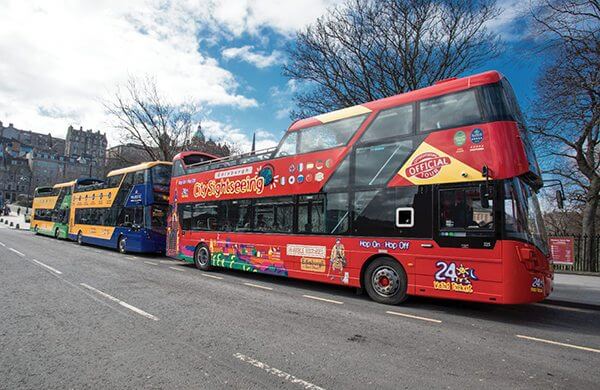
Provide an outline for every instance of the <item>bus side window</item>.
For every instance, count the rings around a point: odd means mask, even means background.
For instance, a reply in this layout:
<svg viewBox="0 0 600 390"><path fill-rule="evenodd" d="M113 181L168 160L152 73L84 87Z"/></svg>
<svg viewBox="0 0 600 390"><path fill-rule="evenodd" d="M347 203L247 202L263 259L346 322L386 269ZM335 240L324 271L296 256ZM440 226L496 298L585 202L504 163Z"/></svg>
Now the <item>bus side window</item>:
<svg viewBox="0 0 600 390"><path fill-rule="evenodd" d="M313 195L299 196L298 213L298 233L325 233L325 209L324 211L325 198L323 194L317 194Z"/></svg>
<svg viewBox="0 0 600 390"><path fill-rule="evenodd" d="M439 195L439 222L441 230L491 230L494 228L493 209L493 199L490 199L490 208L483 208L482 206L478 187L461 187L463 188L445 189L440 190Z"/></svg>

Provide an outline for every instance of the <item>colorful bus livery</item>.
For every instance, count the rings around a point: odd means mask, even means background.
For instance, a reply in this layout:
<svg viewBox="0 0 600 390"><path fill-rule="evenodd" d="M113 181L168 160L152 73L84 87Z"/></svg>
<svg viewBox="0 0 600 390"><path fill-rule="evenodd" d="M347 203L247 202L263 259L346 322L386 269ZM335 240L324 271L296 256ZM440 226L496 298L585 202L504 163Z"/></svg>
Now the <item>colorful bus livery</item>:
<svg viewBox="0 0 600 390"><path fill-rule="evenodd" d="M508 304L540 301L551 293L553 275L536 193L543 183L523 119L508 81L496 71L442 82L430 87L294 122L276 149L195 164L192 169L173 171L167 255L194 262L198 268L227 267L363 288L375 301L391 304L402 302L409 295L416 295Z"/></svg>
<svg viewBox="0 0 600 390"><path fill-rule="evenodd" d="M69 238L81 244L90 244L114 248L122 252L164 252L166 220L171 163L155 161L113 171L108 174L105 182L78 186L74 190L69 225Z"/></svg>
<svg viewBox="0 0 600 390"><path fill-rule="evenodd" d="M78 179L74 181L56 184L52 187L40 187L35 189L32 213L32 218L30 222L30 229L36 233L52 236L56 238L65 239L68 237L68 221L71 203L71 197L74 186L78 183L88 185L99 181L95 179Z"/></svg>

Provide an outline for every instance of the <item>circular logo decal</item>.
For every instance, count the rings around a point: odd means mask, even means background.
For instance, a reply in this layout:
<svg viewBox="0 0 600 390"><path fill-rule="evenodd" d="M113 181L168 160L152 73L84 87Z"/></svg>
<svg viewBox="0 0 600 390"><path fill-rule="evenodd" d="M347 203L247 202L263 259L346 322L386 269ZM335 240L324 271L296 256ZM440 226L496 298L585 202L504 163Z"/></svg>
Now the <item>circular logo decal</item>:
<svg viewBox="0 0 600 390"><path fill-rule="evenodd" d="M441 157L435 153L431 152L426 152L417 156L405 170L406 177L416 177L420 179L428 179L438 174L443 166L449 165L451 162L449 157Z"/></svg>
<svg viewBox="0 0 600 390"><path fill-rule="evenodd" d="M318 182L321 182L324 178L324 174L322 172L318 172L315 176L315 180Z"/></svg>
<svg viewBox="0 0 600 390"><path fill-rule="evenodd" d="M303 175L298 175L297 180L297 181L299 184L303 183L305 179Z"/></svg>
<svg viewBox="0 0 600 390"><path fill-rule="evenodd" d="M323 161L321 160L317 160L315 164L316 168L316 169L321 170L323 167Z"/></svg>
<svg viewBox="0 0 600 390"><path fill-rule="evenodd" d="M464 131L459 131L455 133L454 137L454 141L455 145L459 147L464 145L466 141L466 135Z"/></svg>
<svg viewBox="0 0 600 390"><path fill-rule="evenodd" d="M290 176L288 180L289 184L294 184L295 182L295 178L294 176Z"/></svg>
<svg viewBox="0 0 600 390"><path fill-rule="evenodd" d="M325 163L326 168L331 168L333 162L332 159L327 159Z"/></svg>
<svg viewBox="0 0 600 390"><path fill-rule="evenodd" d="M306 175L306 182L312 182L313 178L313 175L309 173L309 174Z"/></svg>
<svg viewBox="0 0 600 390"><path fill-rule="evenodd" d="M296 169L295 165L293 164L292 163L289 167L289 171L290 173L294 173Z"/></svg>
<svg viewBox="0 0 600 390"><path fill-rule="evenodd" d="M264 180L264 185L266 186L270 185L273 181L273 167L270 165L265 165L259 172L259 176L263 178Z"/></svg>
<svg viewBox="0 0 600 390"><path fill-rule="evenodd" d="M470 136L471 142L475 144L479 144L483 139L484 137L483 132L481 129L477 128L472 131Z"/></svg>

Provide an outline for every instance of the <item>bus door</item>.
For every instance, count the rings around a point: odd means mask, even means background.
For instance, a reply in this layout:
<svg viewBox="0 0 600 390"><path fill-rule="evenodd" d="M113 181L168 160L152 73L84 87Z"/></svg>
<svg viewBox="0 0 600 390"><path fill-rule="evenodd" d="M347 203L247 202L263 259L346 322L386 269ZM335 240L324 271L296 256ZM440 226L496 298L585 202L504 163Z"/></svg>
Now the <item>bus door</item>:
<svg viewBox="0 0 600 390"><path fill-rule="evenodd" d="M147 233L145 229L144 218L144 206L140 206L128 207L123 208L121 215L120 227L121 226L126 229L123 234L126 236L126 246L129 250L138 251L142 250L144 237Z"/></svg>
<svg viewBox="0 0 600 390"><path fill-rule="evenodd" d="M443 290L455 293L477 293L478 289L487 293L501 293L500 286L502 279L502 263L500 246L495 246L500 234L499 225L498 203L496 198L497 192L494 184L467 183L465 184L443 184L435 187L434 218L434 239L438 247L435 256L429 257L430 261L422 265L420 272L430 278L428 284L435 290Z"/></svg>

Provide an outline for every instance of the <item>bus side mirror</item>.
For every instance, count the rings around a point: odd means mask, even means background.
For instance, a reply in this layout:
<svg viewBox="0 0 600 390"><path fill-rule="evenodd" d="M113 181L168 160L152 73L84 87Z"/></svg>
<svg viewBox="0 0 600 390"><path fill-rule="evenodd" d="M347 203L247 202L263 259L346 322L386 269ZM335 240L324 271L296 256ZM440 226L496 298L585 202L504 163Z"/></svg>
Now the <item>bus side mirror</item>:
<svg viewBox="0 0 600 390"><path fill-rule="evenodd" d="M489 187L486 182L485 184L480 184L479 188L481 204L482 208L490 208L489 196L490 196L488 191Z"/></svg>
<svg viewBox="0 0 600 390"><path fill-rule="evenodd" d="M563 194L561 190L557 190L556 192L556 196L557 204L559 209L563 209L564 207L564 198Z"/></svg>

